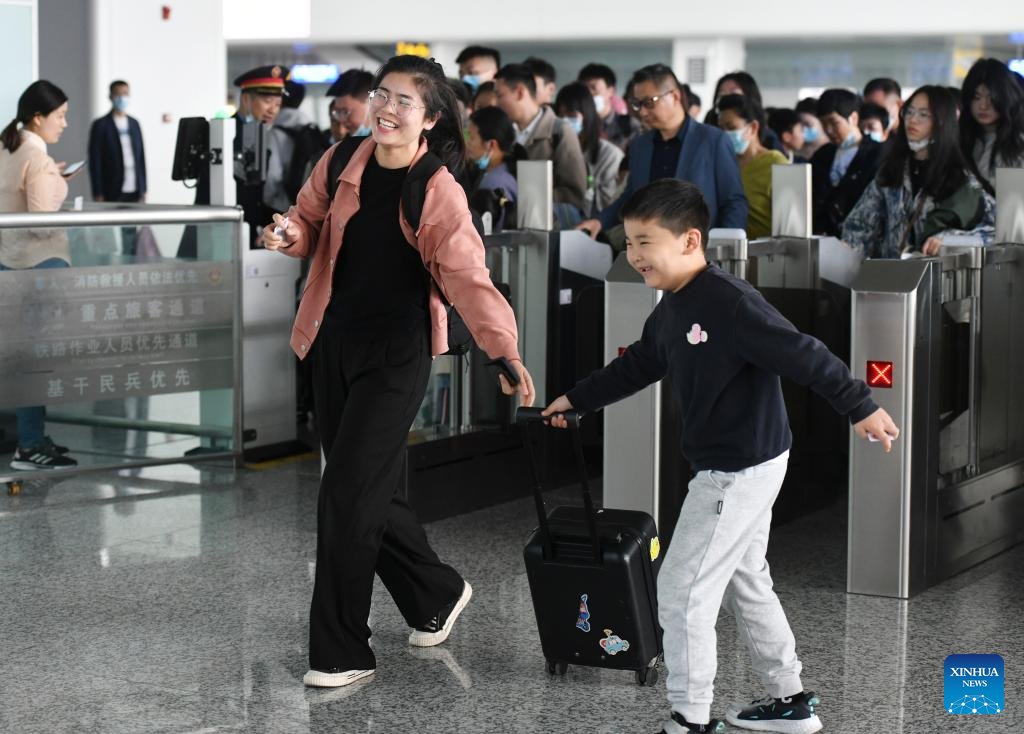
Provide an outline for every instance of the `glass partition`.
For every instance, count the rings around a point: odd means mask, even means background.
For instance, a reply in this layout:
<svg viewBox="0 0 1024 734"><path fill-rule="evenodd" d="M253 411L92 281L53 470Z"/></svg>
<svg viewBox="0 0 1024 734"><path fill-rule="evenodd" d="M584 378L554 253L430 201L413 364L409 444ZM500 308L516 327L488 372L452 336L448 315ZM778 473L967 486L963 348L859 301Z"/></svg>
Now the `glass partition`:
<svg viewBox="0 0 1024 734"><path fill-rule="evenodd" d="M10 481L55 471L47 465L64 463L46 456L63 456L77 463L66 470L175 461L187 456L235 453L239 443L239 404L240 278L238 252L241 233L238 209L142 207L127 211L108 210L47 215L0 215L0 480Z"/></svg>

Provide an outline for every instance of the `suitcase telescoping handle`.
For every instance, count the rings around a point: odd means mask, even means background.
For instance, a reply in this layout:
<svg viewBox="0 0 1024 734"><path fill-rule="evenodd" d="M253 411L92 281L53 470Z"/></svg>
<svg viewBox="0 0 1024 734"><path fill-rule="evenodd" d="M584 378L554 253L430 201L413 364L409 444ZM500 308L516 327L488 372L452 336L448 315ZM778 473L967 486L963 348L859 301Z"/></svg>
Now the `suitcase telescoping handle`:
<svg viewBox="0 0 1024 734"><path fill-rule="evenodd" d="M522 428L523 438L529 458L534 481L533 491L541 534L544 557L547 561L553 558L551 534L542 494L541 474L529 433L530 425L534 423L544 424L550 419L542 415L543 409L519 407L516 413L516 423ZM573 444L578 476L581 484L588 534L591 543L594 561L600 565L602 561L599 536L597 531L596 518L586 467L581 436L579 431L581 415L577 410L560 413L566 419Z"/></svg>

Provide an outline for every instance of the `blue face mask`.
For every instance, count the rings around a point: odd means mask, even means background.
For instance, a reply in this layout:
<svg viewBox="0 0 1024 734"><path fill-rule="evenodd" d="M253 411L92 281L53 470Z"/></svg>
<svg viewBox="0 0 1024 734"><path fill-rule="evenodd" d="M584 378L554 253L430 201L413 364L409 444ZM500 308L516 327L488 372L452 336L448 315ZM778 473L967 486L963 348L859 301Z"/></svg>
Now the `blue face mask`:
<svg viewBox="0 0 1024 734"><path fill-rule="evenodd" d="M561 117L560 119L567 125L579 136L583 130L583 122L582 117Z"/></svg>
<svg viewBox="0 0 1024 734"><path fill-rule="evenodd" d="M353 137L368 136L372 134L372 129L363 123L352 135Z"/></svg>
<svg viewBox="0 0 1024 734"><path fill-rule="evenodd" d="M253 123L255 119L253 115L251 113L244 115L243 121L248 124Z"/></svg>
<svg viewBox="0 0 1024 734"><path fill-rule="evenodd" d="M803 126L803 130L805 139L805 143L813 143L817 141L820 134L817 128L807 126Z"/></svg>
<svg viewBox="0 0 1024 734"><path fill-rule="evenodd" d="M113 106L115 110L122 112L126 111L128 107L129 101L129 96L116 96L113 101Z"/></svg>
<svg viewBox="0 0 1024 734"><path fill-rule="evenodd" d="M474 92L478 89L482 82L478 76L466 74L460 80L471 86Z"/></svg>
<svg viewBox="0 0 1024 734"><path fill-rule="evenodd" d="M738 130L725 131L732 144L734 152L737 156L744 154L747 150L751 140L743 137L747 129L746 125L745 127Z"/></svg>
<svg viewBox="0 0 1024 734"><path fill-rule="evenodd" d="M485 171L489 168L491 160L491 156L489 153L485 153L483 156L477 159L476 163L479 169Z"/></svg>
<svg viewBox="0 0 1024 734"><path fill-rule="evenodd" d="M843 142L839 147L840 150L846 150L856 146L857 142L855 133L851 130Z"/></svg>
<svg viewBox="0 0 1024 734"><path fill-rule="evenodd" d="M872 131L867 133L867 137L876 142L877 143L882 143L884 139L883 134L877 131Z"/></svg>

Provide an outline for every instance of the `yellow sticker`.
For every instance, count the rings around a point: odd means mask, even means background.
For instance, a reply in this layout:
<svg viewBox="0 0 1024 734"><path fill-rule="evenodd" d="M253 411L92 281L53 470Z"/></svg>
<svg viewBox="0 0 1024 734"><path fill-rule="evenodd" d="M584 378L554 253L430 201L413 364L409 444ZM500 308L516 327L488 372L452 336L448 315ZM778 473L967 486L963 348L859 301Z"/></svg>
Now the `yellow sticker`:
<svg viewBox="0 0 1024 734"><path fill-rule="evenodd" d="M652 563L658 558L660 554L660 539L656 536L651 540L650 545L650 555Z"/></svg>

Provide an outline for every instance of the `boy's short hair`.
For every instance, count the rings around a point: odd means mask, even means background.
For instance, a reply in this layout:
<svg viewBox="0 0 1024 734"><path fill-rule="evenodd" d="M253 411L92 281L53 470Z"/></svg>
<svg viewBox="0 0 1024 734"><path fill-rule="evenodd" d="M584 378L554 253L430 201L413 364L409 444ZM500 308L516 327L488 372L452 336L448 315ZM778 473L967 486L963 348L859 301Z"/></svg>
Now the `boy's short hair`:
<svg viewBox="0 0 1024 734"><path fill-rule="evenodd" d="M891 94L902 97L902 92L900 84L896 80L889 78L876 78L869 81L865 86L863 92L863 96L867 97L876 92L881 92L887 96Z"/></svg>
<svg viewBox="0 0 1024 734"><path fill-rule="evenodd" d="M554 66L550 63L538 57L530 56L522 62L525 67L530 68L534 75L543 79L545 83L556 83L556 72Z"/></svg>
<svg viewBox="0 0 1024 734"><path fill-rule="evenodd" d="M889 129L890 119L888 111L885 107L871 102L862 102L860 109L860 114L859 118L861 122L870 119L877 119L885 130Z"/></svg>
<svg viewBox="0 0 1024 734"><path fill-rule="evenodd" d="M824 91L818 100L816 107L816 116L821 119L834 112L843 118L848 118L855 112L859 112L861 100L855 93L843 88L832 88Z"/></svg>
<svg viewBox="0 0 1024 734"><path fill-rule="evenodd" d="M710 226L710 213L700 188L689 182L671 178L657 180L646 185L634 192L621 208L621 217L623 221L630 219L644 221L654 221L677 236L691 229L698 229L701 234L701 247L705 248Z"/></svg>
<svg viewBox="0 0 1024 734"><path fill-rule="evenodd" d="M768 112L767 119L768 126L780 137L785 133L790 133L798 125L802 125L801 118L796 110L785 108L774 108Z"/></svg>
<svg viewBox="0 0 1024 734"><path fill-rule="evenodd" d="M475 58L489 58L493 59L496 66L501 68L501 59L500 54L496 49L478 45L473 45L465 48L461 51L456 59L456 64L463 64Z"/></svg>
<svg viewBox="0 0 1024 734"><path fill-rule="evenodd" d="M517 86L521 85L525 87L530 97L536 99L537 95L537 87L535 77L531 69L523 64L508 64L499 70L494 79L504 81L510 89L515 90Z"/></svg>
<svg viewBox="0 0 1024 734"><path fill-rule="evenodd" d="M616 76L611 68L606 65L597 63L589 63L581 69L576 80L585 82L594 79L602 79L608 87L612 87L616 86L617 80Z"/></svg>

